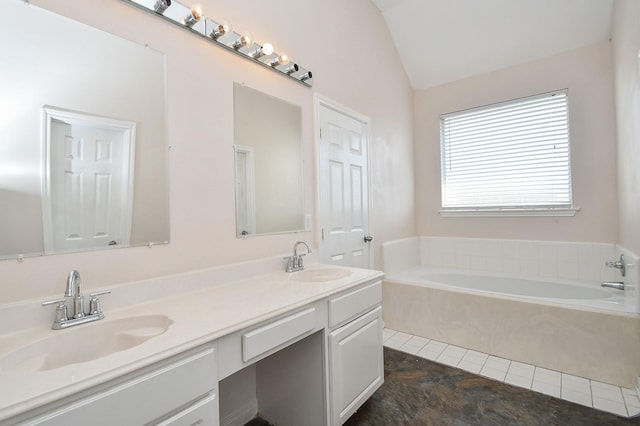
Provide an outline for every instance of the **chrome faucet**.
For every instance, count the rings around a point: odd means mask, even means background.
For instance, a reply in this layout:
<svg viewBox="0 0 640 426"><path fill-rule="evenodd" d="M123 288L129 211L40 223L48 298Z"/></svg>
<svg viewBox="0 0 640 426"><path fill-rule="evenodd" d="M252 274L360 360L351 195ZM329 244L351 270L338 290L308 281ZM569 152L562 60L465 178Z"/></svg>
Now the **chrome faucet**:
<svg viewBox="0 0 640 426"><path fill-rule="evenodd" d="M99 300L97 296L110 293L110 289L90 294L89 311L87 315L84 310L84 297L82 293L82 286L80 274L77 270L72 270L69 274L64 297L59 299L50 300L42 302L42 306L46 306L56 304L56 316L52 325L52 329L57 330L102 319L105 317L101 310ZM70 318L68 314L67 298L73 297L73 307L74 311Z"/></svg>
<svg viewBox="0 0 640 426"><path fill-rule="evenodd" d="M607 287L616 289L620 290L624 290L625 289L625 285L624 282L602 282L601 285L603 287Z"/></svg>
<svg viewBox="0 0 640 426"><path fill-rule="evenodd" d="M617 261L606 261L605 264L607 267L619 269L622 277L625 277L626 273L626 262L624 254L621 254L619 260Z"/></svg>
<svg viewBox="0 0 640 426"><path fill-rule="evenodd" d="M293 251L293 256L285 257L284 260L287 260L286 272L290 272L289 273L302 270L304 269L303 261L302 257L307 254L312 253L310 246L306 241L298 241L294 244ZM307 253L298 255L297 249L300 244L306 245Z"/></svg>
<svg viewBox="0 0 640 426"><path fill-rule="evenodd" d="M76 270L72 270L69 274L67 281L67 285L65 293L65 297L73 297L74 301L74 311L73 318L81 318L85 316L84 309L84 298L82 292L81 278L79 272Z"/></svg>

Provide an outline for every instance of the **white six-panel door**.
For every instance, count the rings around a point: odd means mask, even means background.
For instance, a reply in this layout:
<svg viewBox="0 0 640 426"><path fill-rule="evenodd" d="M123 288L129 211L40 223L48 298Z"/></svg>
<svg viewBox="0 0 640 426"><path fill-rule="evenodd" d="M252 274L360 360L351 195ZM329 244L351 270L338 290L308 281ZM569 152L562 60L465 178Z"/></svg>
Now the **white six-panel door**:
<svg viewBox="0 0 640 426"><path fill-rule="evenodd" d="M320 252L321 262L326 263L365 268L369 268L369 243L364 241L369 231L368 149L368 130L365 122L339 111L321 102L319 108L320 135L319 152L319 215L321 231Z"/></svg>
<svg viewBox="0 0 640 426"><path fill-rule="evenodd" d="M45 251L58 252L100 247L129 245L131 221L131 197L133 188L132 151L133 138L132 133L136 131L127 125L119 126L105 125L99 119L87 116L83 119L55 117L55 112L47 119L47 172L45 188Z"/></svg>

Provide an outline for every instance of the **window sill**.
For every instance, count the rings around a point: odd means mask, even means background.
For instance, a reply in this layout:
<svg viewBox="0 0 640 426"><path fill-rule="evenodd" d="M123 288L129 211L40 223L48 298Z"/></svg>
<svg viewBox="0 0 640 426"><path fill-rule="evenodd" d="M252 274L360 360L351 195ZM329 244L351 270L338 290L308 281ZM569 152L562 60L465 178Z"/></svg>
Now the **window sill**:
<svg viewBox="0 0 640 426"><path fill-rule="evenodd" d="M520 217L524 216L533 217L573 217L581 209L577 208L514 208L512 209L451 209L439 210L438 212L441 217Z"/></svg>

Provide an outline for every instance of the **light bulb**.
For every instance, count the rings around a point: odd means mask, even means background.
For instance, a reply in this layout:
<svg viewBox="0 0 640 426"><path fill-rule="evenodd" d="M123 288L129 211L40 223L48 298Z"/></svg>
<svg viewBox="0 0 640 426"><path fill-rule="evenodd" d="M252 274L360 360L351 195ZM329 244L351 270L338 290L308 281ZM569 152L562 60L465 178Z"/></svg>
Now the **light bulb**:
<svg viewBox="0 0 640 426"><path fill-rule="evenodd" d="M230 31L230 26L227 22L224 22L217 24L215 28L213 30L210 35L211 38L216 39L225 35L229 33Z"/></svg>
<svg viewBox="0 0 640 426"><path fill-rule="evenodd" d="M244 34L234 42L232 46L234 49L238 49L242 47L247 47L251 45L253 41L252 40L251 36L248 34Z"/></svg>
<svg viewBox="0 0 640 426"><path fill-rule="evenodd" d="M166 10L171 4L171 0L157 0L154 5L154 10L156 13L163 14Z"/></svg>
<svg viewBox="0 0 640 426"><path fill-rule="evenodd" d="M195 4L191 7L190 12L190 14L185 17L184 22L185 26L192 28L202 17L203 16L203 12L201 7L199 4Z"/></svg>
<svg viewBox="0 0 640 426"><path fill-rule="evenodd" d="M279 56L272 61L270 65L272 66L285 65L289 62L289 59L286 54L280 54Z"/></svg>
<svg viewBox="0 0 640 426"><path fill-rule="evenodd" d="M266 43L262 46L261 51L263 55L270 55L272 54L274 50L272 45L270 43Z"/></svg>
<svg viewBox="0 0 640 426"><path fill-rule="evenodd" d="M273 46L269 43L265 43L262 47L258 48L255 52L250 55L256 58L256 59L266 55L267 56L272 54L273 52Z"/></svg>

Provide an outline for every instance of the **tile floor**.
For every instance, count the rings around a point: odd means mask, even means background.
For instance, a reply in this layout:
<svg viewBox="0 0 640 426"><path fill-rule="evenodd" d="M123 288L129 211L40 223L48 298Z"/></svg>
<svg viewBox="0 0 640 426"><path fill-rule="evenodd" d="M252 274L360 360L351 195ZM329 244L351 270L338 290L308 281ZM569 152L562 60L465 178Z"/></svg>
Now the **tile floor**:
<svg viewBox="0 0 640 426"><path fill-rule="evenodd" d="M384 346L404 352L493 379L579 404L626 417L640 415L640 401L635 390L623 388L527 364L498 357L464 348L385 328L383 334Z"/></svg>

